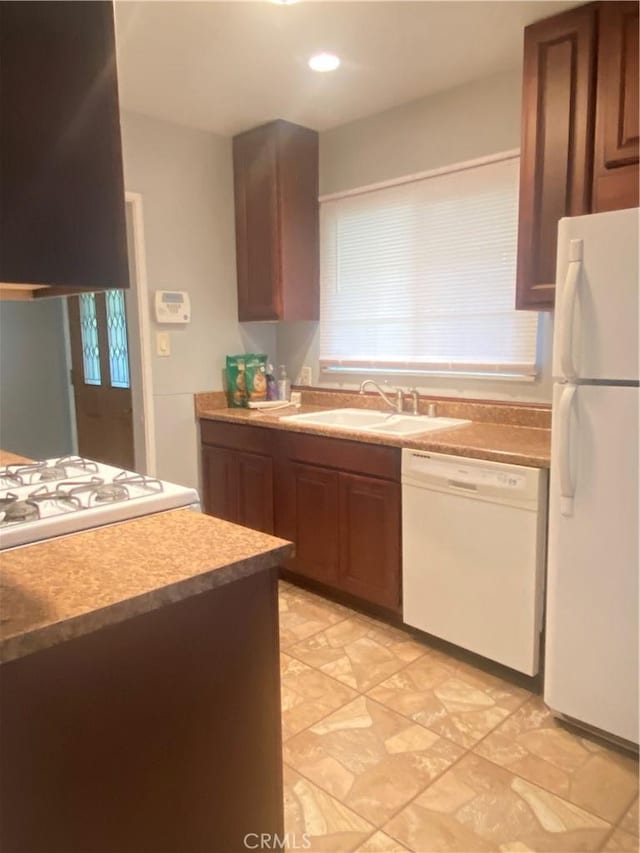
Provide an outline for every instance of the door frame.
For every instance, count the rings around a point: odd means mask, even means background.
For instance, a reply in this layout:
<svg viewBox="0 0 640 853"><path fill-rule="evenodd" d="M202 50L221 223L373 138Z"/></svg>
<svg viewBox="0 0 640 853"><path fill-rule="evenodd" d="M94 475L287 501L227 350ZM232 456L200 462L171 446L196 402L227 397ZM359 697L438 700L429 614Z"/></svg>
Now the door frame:
<svg viewBox="0 0 640 853"><path fill-rule="evenodd" d="M134 455L136 472L156 476L156 457L155 416L153 398L152 354L149 316L149 299L144 228L143 202L141 193L125 191L125 203L127 212L131 217L133 245L129 247L130 265L130 288L124 293L129 317L137 318L137 326L128 326L129 336L130 367L132 379L132 407L134 430ZM137 335L130 334L135 330Z"/></svg>
<svg viewBox="0 0 640 853"><path fill-rule="evenodd" d="M143 202L141 193L125 191L125 200L128 232L131 223L132 242L129 246L130 286L125 292L132 399L132 408L135 472L156 476L156 456L155 417L153 401L153 386L151 336L149 317L149 302L144 229ZM69 402L72 444L76 454L78 449L74 389L70 383L69 388ZM71 376L71 355L68 312L65 299L65 319L64 330L68 375Z"/></svg>

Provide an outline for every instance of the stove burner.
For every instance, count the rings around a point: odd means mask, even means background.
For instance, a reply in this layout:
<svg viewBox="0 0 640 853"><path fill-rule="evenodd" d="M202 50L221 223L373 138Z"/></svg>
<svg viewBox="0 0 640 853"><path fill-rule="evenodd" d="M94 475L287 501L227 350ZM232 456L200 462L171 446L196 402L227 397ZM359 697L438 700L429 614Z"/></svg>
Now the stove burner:
<svg viewBox="0 0 640 853"><path fill-rule="evenodd" d="M3 521L6 523L13 522L24 522L34 520L40 518L40 512L37 503L30 500L13 500L4 507L4 517Z"/></svg>
<svg viewBox="0 0 640 853"><path fill-rule="evenodd" d="M0 497L0 511L4 512L5 508L18 500L18 495L11 492L7 492L4 496Z"/></svg>
<svg viewBox="0 0 640 853"><path fill-rule="evenodd" d="M112 503L128 499L129 493L126 487L115 482L99 486L92 492L92 496L95 501L99 503Z"/></svg>
<svg viewBox="0 0 640 853"><path fill-rule="evenodd" d="M57 480L64 480L68 476L66 468L57 462L54 466L44 468L38 480L42 482Z"/></svg>

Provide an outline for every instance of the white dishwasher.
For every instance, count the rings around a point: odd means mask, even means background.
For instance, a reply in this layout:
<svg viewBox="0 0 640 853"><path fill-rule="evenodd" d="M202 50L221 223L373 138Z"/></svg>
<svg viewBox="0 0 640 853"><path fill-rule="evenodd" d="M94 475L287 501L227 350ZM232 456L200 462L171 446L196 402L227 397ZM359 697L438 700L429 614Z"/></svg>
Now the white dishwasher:
<svg viewBox="0 0 640 853"><path fill-rule="evenodd" d="M546 532L547 470L408 449L402 449L403 616L404 623L529 675L537 674L543 609Z"/></svg>

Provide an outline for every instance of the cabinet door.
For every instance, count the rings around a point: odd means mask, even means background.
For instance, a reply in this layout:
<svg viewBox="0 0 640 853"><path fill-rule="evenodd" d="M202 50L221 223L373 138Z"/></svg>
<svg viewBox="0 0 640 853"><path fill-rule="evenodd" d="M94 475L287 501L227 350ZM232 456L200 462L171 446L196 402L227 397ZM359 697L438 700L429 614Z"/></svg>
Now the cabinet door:
<svg viewBox="0 0 640 853"><path fill-rule="evenodd" d="M208 514L230 521L237 522L239 518L238 505L238 478L236 452L227 449L204 445L202 451L202 478L204 511Z"/></svg>
<svg viewBox="0 0 640 853"><path fill-rule="evenodd" d="M339 484L340 541L339 586L344 590L370 602L398 610L401 602L401 518L400 485L368 477L341 473Z"/></svg>
<svg viewBox="0 0 640 853"><path fill-rule="evenodd" d="M272 458L250 453L236 453L237 467L238 523L250 528L272 534L274 528L273 507L273 467Z"/></svg>
<svg viewBox="0 0 640 853"><path fill-rule="evenodd" d="M553 308L558 221L563 217L590 213L593 163L593 140L595 117L595 77L597 4L588 4L531 25L525 29L522 108L523 116L521 152L516 307L520 309L548 309Z"/></svg>
<svg viewBox="0 0 640 853"><path fill-rule="evenodd" d="M638 2L612 2L601 4L598 50L598 71L596 141L593 192L593 211L597 212L638 206L639 119L638 115L639 81L639 6Z"/></svg>
<svg viewBox="0 0 640 853"><path fill-rule="evenodd" d="M287 568L327 584L335 586L338 578L338 472L315 466L286 461L279 467L277 479L276 506L276 534L293 541L296 548L295 557L287 563Z"/></svg>
<svg viewBox="0 0 640 853"><path fill-rule="evenodd" d="M129 287L113 9L112 2L1 2L0 7L0 209L0 282L93 290Z"/></svg>
<svg viewBox="0 0 640 853"><path fill-rule="evenodd" d="M238 295L238 315L240 321L275 320L280 318L282 310L278 245L279 241L277 175L277 138L271 124L234 137L233 147Z"/></svg>

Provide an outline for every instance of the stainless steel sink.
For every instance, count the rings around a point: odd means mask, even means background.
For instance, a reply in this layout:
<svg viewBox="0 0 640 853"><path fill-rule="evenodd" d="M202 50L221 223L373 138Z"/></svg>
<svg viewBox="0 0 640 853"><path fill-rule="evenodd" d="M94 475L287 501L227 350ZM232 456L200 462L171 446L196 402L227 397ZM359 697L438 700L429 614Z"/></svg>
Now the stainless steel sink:
<svg viewBox="0 0 640 853"><path fill-rule="evenodd" d="M404 415L364 409L337 409L315 413L281 416L282 421L322 426L339 430L361 430L366 432L402 436L416 435L459 426L471 423L468 420L438 417Z"/></svg>

